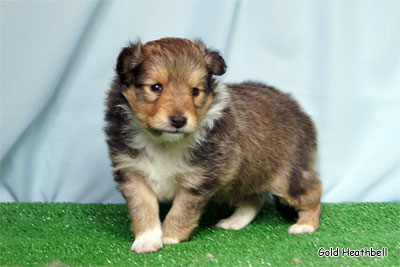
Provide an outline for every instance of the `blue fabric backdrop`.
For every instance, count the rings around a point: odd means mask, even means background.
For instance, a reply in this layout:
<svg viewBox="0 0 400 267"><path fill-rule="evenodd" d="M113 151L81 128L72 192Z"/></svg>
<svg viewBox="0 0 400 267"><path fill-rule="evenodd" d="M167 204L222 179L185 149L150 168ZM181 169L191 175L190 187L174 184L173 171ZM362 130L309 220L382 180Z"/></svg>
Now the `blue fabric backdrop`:
<svg viewBox="0 0 400 267"><path fill-rule="evenodd" d="M210 46L221 51L228 64L228 70L221 80L232 82L252 79L266 82L294 95L316 122L319 132L319 149L318 168L324 184L324 202L355 201L400 201L400 1L341 0L323 1L236 1L232 0L216 1L172 1L154 0L150 1L1 1L1 134L0 158L1 162L0 201L123 202L112 178L110 164L102 130L105 93L113 77L115 61L122 46L140 37L143 42L169 36L195 38L200 37Z"/></svg>

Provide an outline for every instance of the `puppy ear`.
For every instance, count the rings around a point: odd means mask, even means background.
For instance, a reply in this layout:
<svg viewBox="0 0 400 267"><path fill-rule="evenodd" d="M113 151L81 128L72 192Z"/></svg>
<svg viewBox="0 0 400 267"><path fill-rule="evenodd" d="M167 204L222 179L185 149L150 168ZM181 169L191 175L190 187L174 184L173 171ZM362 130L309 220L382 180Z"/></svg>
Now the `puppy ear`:
<svg viewBox="0 0 400 267"><path fill-rule="evenodd" d="M122 82L128 85L134 82L134 76L135 76L134 72L135 68L139 65L142 60L142 52L141 54L142 46L142 42L138 41L134 43L130 43L128 47L123 48L119 55L117 59L116 70L118 76Z"/></svg>
<svg viewBox="0 0 400 267"><path fill-rule="evenodd" d="M210 49L206 49L205 52L206 53L205 58L208 70L211 74L219 76L225 73L226 71L226 66L225 62L223 58L219 53L220 52Z"/></svg>

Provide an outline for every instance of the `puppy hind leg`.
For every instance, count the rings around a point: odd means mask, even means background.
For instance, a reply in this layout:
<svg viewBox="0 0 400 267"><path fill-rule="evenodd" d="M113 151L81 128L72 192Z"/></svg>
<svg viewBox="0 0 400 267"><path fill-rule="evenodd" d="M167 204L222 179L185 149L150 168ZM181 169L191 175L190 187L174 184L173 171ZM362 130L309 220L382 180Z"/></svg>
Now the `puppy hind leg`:
<svg viewBox="0 0 400 267"><path fill-rule="evenodd" d="M319 227L319 222L321 205L318 202L318 204L312 207L303 207L302 209L298 210L299 218L297 222L289 228L288 232L292 234L296 234L311 233L315 232Z"/></svg>
<svg viewBox="0 0 400 267"><path fill-rule="evenodd" d="M239 230L243 228L249 224L255 217L261 208L264 202L263 194L256 194L236 203L236 209L233 214L229 217L225 219L220 220L216 225L216 227L232 230Z"/></svg>
<svg viewBox="0 0 400 267"><path fill-rule="evenodd" d="M292 178L289 188L289 192L287 200L298 212L298 219L296 223L289 228L288 232L292 234L297 234L310 233L314 232L319 228L319 224L321 212L321 206L320 201L322 193L322 185L315 171L301 171L301 180L296 179L296 176ZM302 187L296 189L293 187Z"/></svg>

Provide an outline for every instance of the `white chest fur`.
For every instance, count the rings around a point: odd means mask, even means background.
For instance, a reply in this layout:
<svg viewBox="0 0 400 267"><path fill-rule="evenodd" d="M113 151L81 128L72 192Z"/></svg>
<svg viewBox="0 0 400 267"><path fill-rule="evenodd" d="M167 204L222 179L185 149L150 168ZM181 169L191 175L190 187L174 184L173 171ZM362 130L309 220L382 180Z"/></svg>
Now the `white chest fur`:
<svg viewBox="0 0 400 267"><path fill-rule="evenodd" d="M153 148L151 149L146 148L142 153L135 158L132 158L126 155L122 155L118 156L118 162L117 169L128 168L132 168L143 173L148 184L156 194L160 201L169 201L173 199L175 195L177 187L176 177L180 175L186 175L192 172L194 170L184 161L184 155L181 151L169 150L162 150Z"/></svg>

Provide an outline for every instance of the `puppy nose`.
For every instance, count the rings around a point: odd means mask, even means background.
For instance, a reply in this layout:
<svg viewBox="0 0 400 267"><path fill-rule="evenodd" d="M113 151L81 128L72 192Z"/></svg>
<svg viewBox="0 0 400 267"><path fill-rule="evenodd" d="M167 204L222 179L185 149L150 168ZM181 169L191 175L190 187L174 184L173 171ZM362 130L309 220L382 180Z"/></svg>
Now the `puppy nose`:
<svg viewBox="0 0 400 267"><path fill-rule="evenodd" d="M170 117L170 122L172 126L178 129L183 127L186 123L187 122L187 118L182 116L170 116L169 119Z"/></svg>

